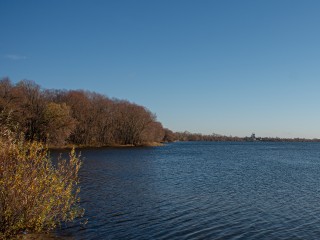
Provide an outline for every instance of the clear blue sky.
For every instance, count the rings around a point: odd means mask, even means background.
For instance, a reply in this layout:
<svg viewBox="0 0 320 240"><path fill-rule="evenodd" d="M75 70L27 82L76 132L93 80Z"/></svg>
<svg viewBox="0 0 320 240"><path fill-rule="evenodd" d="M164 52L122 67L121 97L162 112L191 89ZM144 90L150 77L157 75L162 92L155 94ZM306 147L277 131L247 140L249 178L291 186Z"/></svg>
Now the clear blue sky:
<svg viewBox="0 0 320 240"><path fill-rule="evenodd" d="M122 98L145 106L157 114L159 121L172 130L245 136L255 132L257 136L302 137L320 137L320 1L302 0L254 0L250 1L212 0L189 1L185 0L106 1L54 0L56 1L32 0L28 1L0 0L0 77L8 76L14 82L24 79L34 80L44 88L73 89L85 89L102 93L110 97Z"/></svg>

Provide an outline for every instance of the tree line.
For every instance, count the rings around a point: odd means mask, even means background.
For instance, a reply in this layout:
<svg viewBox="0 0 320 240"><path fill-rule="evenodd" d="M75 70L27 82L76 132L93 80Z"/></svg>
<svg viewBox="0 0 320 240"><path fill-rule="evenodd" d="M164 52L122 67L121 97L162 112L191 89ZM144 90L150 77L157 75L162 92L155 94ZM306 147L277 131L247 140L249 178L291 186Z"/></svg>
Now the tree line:
<svg viewBox="0 0 320 240"><path fill-rule="evenodd" d="M239 137L227 136L216 134L215 133L211 134L192 133L188 132L189 131L186 131L182 132L178 132L174 133L175 140L182 141L217 141L215 142L222 141L243 141L244 139Z"/></svg>
<svg viewBox="0 0 320 240"><path fill-rule="evenodd" d="M139 145L150 143L174 140L172 131L164 128L161 123L157 121L156 115L151 112L146 108L126 100L111 99L104 95L94 92L79 90L42 89L38 84L33 81L25 80L20 81L14 85L7 77L0 80L0 108L1 116L0 121L5 121L10 120L11 125L15 127L17 132L22 132L27 140L44 142L52 146L62 146L68 144L75 144L81 146Z"/></svg>
<svg viewBox="0 0 320 240"><path fill-rule="evenodd" d="M269 142L320 142L320 139L314 138L315 139L299 138L291 138L269 137L246 137L228 136L216 134L215 133L211 134L191 133L187 131L183 132L179 132L173 133L174 135L174 140L179 141L210 141L219 142L219 141L223 142L227 141L232 142L250 142L254 141Z"/></svg>
<svg viewBox="0 0 320 240"><path fill-rule="evenodd" d="M16 132L22 132L27 141L39 141L47 144L50 146L64 146L70 144L74 144L78 146L104 146L127 145L147 145L154 143L180 141L252 141L252 137L245 137L227 136L216 134L205 134L185 132L175 132L163 127L152 112L143 106L125 100L111 99L104 95L99 93L82 90L74 90L42 89L35 81L23 80L13 84L8 78L0 79L0 125L9 119L10 123ZM289 141L293 142L320 141L319 139L290 138L280 138L260 137L253 140L256 141Z"/></svg>

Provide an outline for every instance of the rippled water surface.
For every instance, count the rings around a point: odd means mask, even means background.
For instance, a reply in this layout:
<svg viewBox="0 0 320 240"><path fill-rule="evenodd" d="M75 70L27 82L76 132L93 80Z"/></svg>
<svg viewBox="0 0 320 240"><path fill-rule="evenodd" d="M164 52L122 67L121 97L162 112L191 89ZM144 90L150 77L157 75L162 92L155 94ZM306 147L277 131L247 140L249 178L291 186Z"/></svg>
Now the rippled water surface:
<svg viewBox="0 0 320 240"><path fill-rule="evenodd" d="M263 143L259 142L243 143L223 143L189 142L187 143L175 143L156 148L96 149L82 150L82 155L85 159L81 172L81 197L82 205L86 210L87 225L83 227L76 225L63 226L57 233L61 238L76 239L320 239L320 143Z"/></svg>

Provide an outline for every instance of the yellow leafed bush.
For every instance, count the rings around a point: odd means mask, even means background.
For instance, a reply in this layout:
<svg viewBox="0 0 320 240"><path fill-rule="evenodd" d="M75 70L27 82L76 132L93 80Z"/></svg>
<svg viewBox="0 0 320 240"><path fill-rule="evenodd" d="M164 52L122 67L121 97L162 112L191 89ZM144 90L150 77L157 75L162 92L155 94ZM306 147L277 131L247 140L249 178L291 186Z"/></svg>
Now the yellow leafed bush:
<svg viewBox="0 0 320 240"><path fill-rule="evenodd" d="M61 222L71 221L76 217L82 214L83 210L78 205L79 201L78 172L81 164L73 149L70 154L70 159L66 160L60 160L56 167L54 167L49 157L47 148L43 144L36 142L29 142L25 141L21 138L16 138L11 131L2 126L0 134L0 239L23 231L36 232L48 231L54 228Z"/></svg>

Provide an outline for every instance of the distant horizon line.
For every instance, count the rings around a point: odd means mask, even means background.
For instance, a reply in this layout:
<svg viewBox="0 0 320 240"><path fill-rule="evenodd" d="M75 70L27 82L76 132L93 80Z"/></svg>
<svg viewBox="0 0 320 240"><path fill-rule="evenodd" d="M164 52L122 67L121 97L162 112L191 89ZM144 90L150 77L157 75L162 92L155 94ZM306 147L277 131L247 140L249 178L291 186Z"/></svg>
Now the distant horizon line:
<svg viewBox="0 0 320 240"><path fill-rule="evenodd" d="M188 134L196 136L197 135L205 137L206 136L222 137L235 138L239 138L243 139L252 137L253 134L256 135L255 132L252 132L251 136L245 136L231 135L233 134L227 135L215 133L208 134L197 132L193 132L186 130L183 131L174 131L174 133L183 134ZM271 136L255 136L256 139L290 139L294 140L295 139L314 140L320 140L320 137L289 137Z"/></svg>

